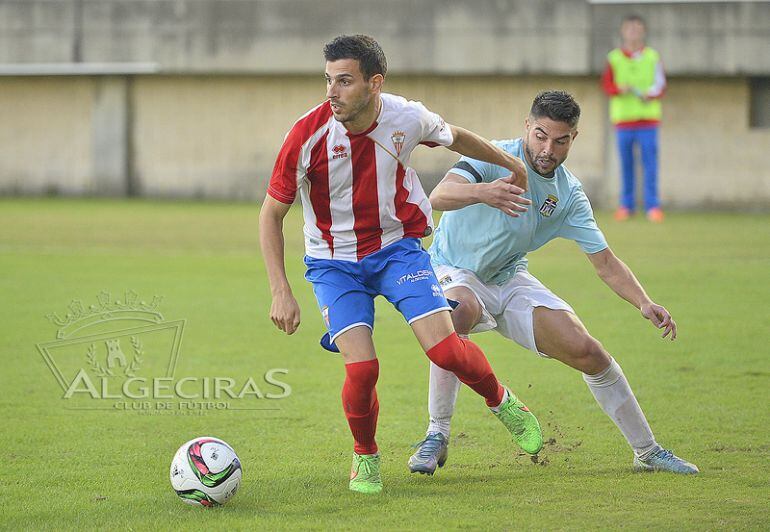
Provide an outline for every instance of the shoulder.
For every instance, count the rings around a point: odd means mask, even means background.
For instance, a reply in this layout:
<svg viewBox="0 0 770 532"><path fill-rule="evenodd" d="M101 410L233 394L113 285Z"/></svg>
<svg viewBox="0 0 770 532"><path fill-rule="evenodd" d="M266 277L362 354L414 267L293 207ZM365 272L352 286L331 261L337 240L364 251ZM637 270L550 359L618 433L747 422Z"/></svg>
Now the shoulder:
<svg viewBox="0 0 770 532"><path fill-rule="evenodd" d="M608 52L607 57L608 61L612 62L614 60L620 59L624 57L624 55L621 49L619 48L615 48Z"/></svg>
<svg viewBox="0 0 770 532"><path fill-rule="evenodd" d="M419 120L423 120L431 113L422 102L418 101L408 100L401 96L382 92L381 96L384 111L388 113L397 115L404 118L409 118Z"/></svg>
<svg viewBox="0 0 770 532"><path fill-rule="evenodd" d="M655 60L659 60L660 59L660 55L658 51L653 48L649 47L645 47L645 54L646 54L651 58Z"/></svg>
<svg viewBox="0 0 770 532"><path fill-rule="evenodd" d="M303 144L316 133L327 126L329 121L332 117L331 106L327 100L307 112L298 119L287 134L284 143L289 142L297 144Z"/></svg>
<svg viewBox="0 0 770 532"><path fill-rule="evenodd" d="M494 145L511 154L516 155L521 152L522 148L522 138L517 138L515 139L496 139L491 141Z"/></svg>

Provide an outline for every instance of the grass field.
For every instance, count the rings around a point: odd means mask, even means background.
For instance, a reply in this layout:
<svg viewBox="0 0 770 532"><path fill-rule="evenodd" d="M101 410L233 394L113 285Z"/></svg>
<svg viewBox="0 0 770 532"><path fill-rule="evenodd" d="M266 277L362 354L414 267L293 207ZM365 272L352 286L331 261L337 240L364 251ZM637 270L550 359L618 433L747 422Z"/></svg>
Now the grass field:
<svg viewBox="0 0 770 532"><path fill-rule="evenodd" d="M426 424L427 362L400 316L385 304L379 304L375 338L381 362L379 442L383 456L384 493L378 497L359 496L346 489L352 443L338 398L344 370L339 359L317 347L323 325L309 286L303 278L300 212L293 211L287 221L287 269L303 311L303 324L292 338L280 334L268 320L269 294L256 239L258 208L252 205L60 200L0 200L0 342L3 383L0 407L4 423L0 438L5 464L0 489L0 527L7 529L191 530L198 529L567 529L600 528L661 529L770 528L770 215L671 214L664 225L654 226L638 220L620 226L605 216L598 217L616 253L631 266L654 299L668 307L679 323L679 339L673 343L661 340L656 330L600 282L574 243L558 241L530 256L531 271L575 308L591 331L621 363L660 441L700 466L701 475L690 478L631 472L631 453L618 431L599 409L579 375L556 362L542 360L492 333L474 337L488 354L499 376L521 395L542 422L548 444L536 464L516 451L504 430L469 390L460 393L448 465L434 477L409 475L405 465L413 443L420 439ZM44 317L51 312L63 316L73 298L89 306L103 290L119 298L129 288L148 301L159 294L164 320L186 320L175 377L230 377L239 383L252 375L264 393L281 391L262 380L271 368L289 369L279 379L292 387L284 399L230 398L221 410L180 410L183 399L173 398L170 410L158 411L154 400L92 399L81 392L68 400L35 345L56 340L57 327ZM238 452L245 469L240 493L225 507L208 511L183 505L170 488L167 468L178 445L198 435L213 435L228 441ZM162 370L148 337L139 378ZM87 368L86 351L58 361L70 377L78 366Z"/></svg>

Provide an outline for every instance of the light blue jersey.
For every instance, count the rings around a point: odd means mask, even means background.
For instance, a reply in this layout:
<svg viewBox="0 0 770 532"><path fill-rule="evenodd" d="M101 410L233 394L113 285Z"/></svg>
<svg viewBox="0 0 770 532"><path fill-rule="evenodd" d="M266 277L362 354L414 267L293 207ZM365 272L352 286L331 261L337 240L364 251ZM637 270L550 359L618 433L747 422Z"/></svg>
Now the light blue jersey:
<svg viewBox="0 0 770 532"><path fill-rule="evenodd" d="M562 165L556 168L553 178L543 177L534 171L527 162L523 151L522 139L493 141L499 147L523 160L527 167L529 189L523 196L532 200L532 205L516 219L486 204L477 204L443 213L429 252L434 263L473 271L485 283L503 284L518 271L527 269L526 254L539 248L551 240L560 237L575 241L585 253L593 254L607 248L607 243L593 216L593 211L578 179ZM467 179L470 183L490 182L510 175L510 170L488 163L463 157L450 171Z"/></svg>

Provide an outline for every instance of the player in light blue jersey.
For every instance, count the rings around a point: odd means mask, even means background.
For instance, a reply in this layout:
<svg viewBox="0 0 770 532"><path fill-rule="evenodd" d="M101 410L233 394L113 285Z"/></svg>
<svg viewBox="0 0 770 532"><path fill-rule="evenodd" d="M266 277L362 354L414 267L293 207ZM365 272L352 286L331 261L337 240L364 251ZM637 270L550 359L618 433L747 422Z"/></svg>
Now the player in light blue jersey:
<svg viewBox="0 0 770 532"><path fill-rule="evenodd" d="M592 209L579 181L562 165L576 137L580 108L572 96L560 90L538 93L525 124L525 137L497 142L502 149L525 161L528 173L528 192L533 205L522 213L510 173L502 167L462 157L429 196L434 208L443 212L430 252L436 275L447 297L460 303L451 316L458 335L493 330L544 357L554 358L581 372L597 402L622 432L634 453L634 469L696 474L697 467L679 458L657 442L621 368L602 345L590 335L571 307L528 273L526 254L559 237L574 240L591 261L599 277L615 292L634 306L671 340L676 338L676 324L667 310L651 300L630 269L614 255L594 219ZM431 474L446 461L451 419L460 383L453 374L431 364L429 400L430 421L426 437L409 461L410 471Z"/></svg>

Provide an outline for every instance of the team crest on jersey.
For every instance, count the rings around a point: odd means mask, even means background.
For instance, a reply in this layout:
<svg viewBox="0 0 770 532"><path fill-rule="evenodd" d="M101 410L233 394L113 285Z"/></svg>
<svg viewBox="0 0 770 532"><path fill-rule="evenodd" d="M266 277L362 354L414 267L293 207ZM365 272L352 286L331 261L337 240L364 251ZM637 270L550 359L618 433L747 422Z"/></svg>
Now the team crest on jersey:
<svg viewBox="0 0 770 532"><path fill-rule="evenodd" d="M332 159L334 160L348 157L348 153L346 151L346 147L341 144L337 144L332 149L333 155Z"/></svg>
<svg viewBox="0 0 770 532"><path fill-rule="evenodd" d="M450 275L445 275L439 280L439 284L443 287L444 286L446 286L452 282L452 279Z"/></svg>
<svg viewBox="0 0 770 532"><path fill-rule="evenodd" d="M557 206L558 202L558 198L550 193L541 206L539 211L542 215L546 217L550 217L553 213Z"/></svg>
<svg viewBox="0 0 770 532"><path fill-rule="evenodd" d="M391 138L395 148L397 155L400 155L401 150L402 151L405 139L405 132L401 131L396 131L392 134Z"/></svg>

